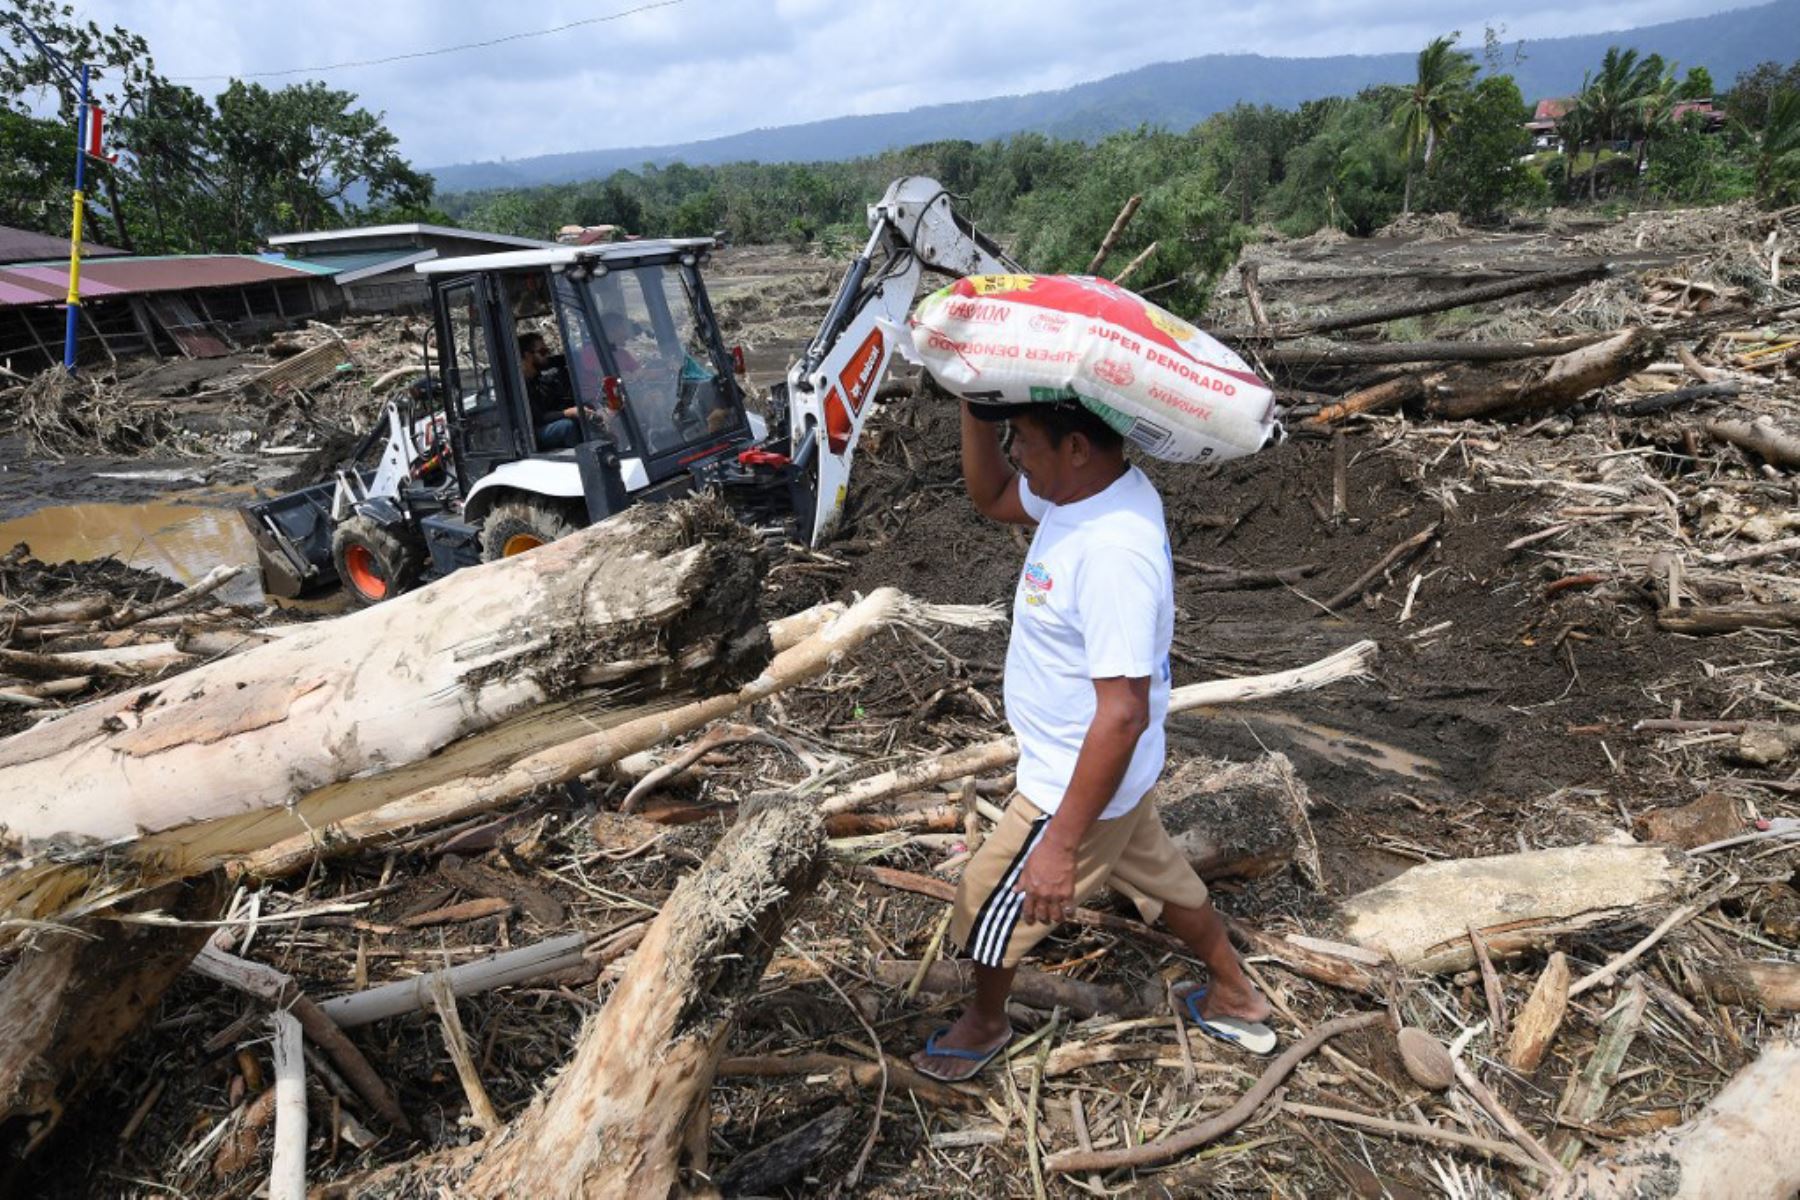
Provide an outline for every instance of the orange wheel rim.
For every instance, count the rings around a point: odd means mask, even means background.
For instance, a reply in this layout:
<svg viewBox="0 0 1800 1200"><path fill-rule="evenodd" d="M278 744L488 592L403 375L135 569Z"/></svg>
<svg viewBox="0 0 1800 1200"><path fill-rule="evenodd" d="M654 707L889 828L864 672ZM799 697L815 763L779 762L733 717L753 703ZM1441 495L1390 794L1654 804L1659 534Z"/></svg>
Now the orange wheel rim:
<svg viewBox="0 0 1800 1200"><path fill-rule="evenodd" d="M383 576L376 556L364 544L352 543L345 548L345 566L351 585L362 595L375 601L385 598L389 590L389 583Z"/></svg>
<svg viewBox="0 0 1800 1200"><path fill-rule="evenodd" d="M521 533L510 536L502 545L502 557L509 557L517 555L538 547L544 544L542 539L530 534Z"/></svg>

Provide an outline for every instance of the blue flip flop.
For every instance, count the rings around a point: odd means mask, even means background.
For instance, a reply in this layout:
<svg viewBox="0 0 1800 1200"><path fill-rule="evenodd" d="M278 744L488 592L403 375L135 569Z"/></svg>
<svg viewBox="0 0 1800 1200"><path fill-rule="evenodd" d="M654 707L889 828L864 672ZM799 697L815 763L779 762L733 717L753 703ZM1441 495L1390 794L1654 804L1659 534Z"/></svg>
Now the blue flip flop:
<svg viewBox="0 0 1800 1200"><path fill-rule="evenodd" d="M985 1051L937 1046L938 1039L949 1032L951 1027L946 1026L938 1029L929 1036L922 1052L926 1056L946 1057L972 1062L976 1065L965 1074L954 1076L941 1073L915 1063L912 1064L915 1070L929 1078L946 1083L958 1083L972 1079L982 1071L986 1065L1009 1046L1015 1036L1009 1028L1007 1036L993 1048Z"/></svg>
<svg viewBox="0 0 1800 1200"><path fill-rule="evenodd" d="M1190 1018L1205 1033L1213 1038L1260 1056L1271 1054L1277 1044L1277 1036L1266 1024L1230 1017L1205 1018L1200 1010L1208 989L1202 985L1187 993L1184 1000Z"/></svg>

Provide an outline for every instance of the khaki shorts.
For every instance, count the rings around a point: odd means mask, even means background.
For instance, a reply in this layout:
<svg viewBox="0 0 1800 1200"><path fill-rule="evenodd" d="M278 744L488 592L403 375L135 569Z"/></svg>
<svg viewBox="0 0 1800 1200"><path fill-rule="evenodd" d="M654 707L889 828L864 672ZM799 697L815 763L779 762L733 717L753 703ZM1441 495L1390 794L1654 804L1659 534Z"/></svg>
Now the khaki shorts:
<svg viewBox="0 0 1800 1200"><path fill-rule="evenodd" d="M1028 856L1051 819L1020 795L1014 794L1000 822L966 866L955 898L952 926L954 939L978 965L1014 967L1054 926L1022 920L1023 894L1014 890ZM1207 901L1207 888L1165 832L1155 808L1153 791L1125 816L1095 822L1078 847L1074 902L1080 904L1108 883L1134 901L1146 921L1155 921L1166 904L1198 909Z"/></svg>

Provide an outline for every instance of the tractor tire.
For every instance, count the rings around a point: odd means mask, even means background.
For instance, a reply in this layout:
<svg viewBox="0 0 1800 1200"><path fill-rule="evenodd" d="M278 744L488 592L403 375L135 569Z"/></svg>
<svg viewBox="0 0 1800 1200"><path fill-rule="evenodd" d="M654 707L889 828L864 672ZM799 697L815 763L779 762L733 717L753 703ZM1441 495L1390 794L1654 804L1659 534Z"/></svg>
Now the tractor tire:
<svg viewBox="0 0 1800 1200"><path fill-rule="evenodd" d="M423 570L426 549L418 539L407 537L403 531L383 526L363 515L355 515L339 524L333 532L332 543L333 562L346 591L355 607L363 607L378 603L417 585Z"/></svg>
<svg viewBox="0 0 1800 1200"><path fill-rule="evenodd" d="M482 561L490 562L516 555L571 534L581 527L566 506L545 500L512 500L496 504L481 525Z"/></svg>

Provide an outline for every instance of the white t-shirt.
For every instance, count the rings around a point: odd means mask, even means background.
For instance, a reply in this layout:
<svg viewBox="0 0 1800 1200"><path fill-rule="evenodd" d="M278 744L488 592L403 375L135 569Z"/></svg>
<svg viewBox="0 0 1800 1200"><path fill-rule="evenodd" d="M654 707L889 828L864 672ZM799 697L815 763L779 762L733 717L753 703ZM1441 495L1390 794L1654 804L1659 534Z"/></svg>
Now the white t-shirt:
<svg viewBox="0 0 1800 1200"><path fill-rule="evenodd" d="M1128 813L1152 787L1163 769L1170 684L1169 654L1173 633L1173 570L1161 499L1147 477L1134 465L1102 492L1073 504L1055 505L1036 496L1020 476L1019 493L1023 508L1038 524L1016 592L1004 682L1005 712L1021 746L1016 788L1045 814L1060 807L1097 708L1093 679L1113 677L1150 678L1150 725L1138 742L1121 784L1099 819L1112 819Z"/></svg>

